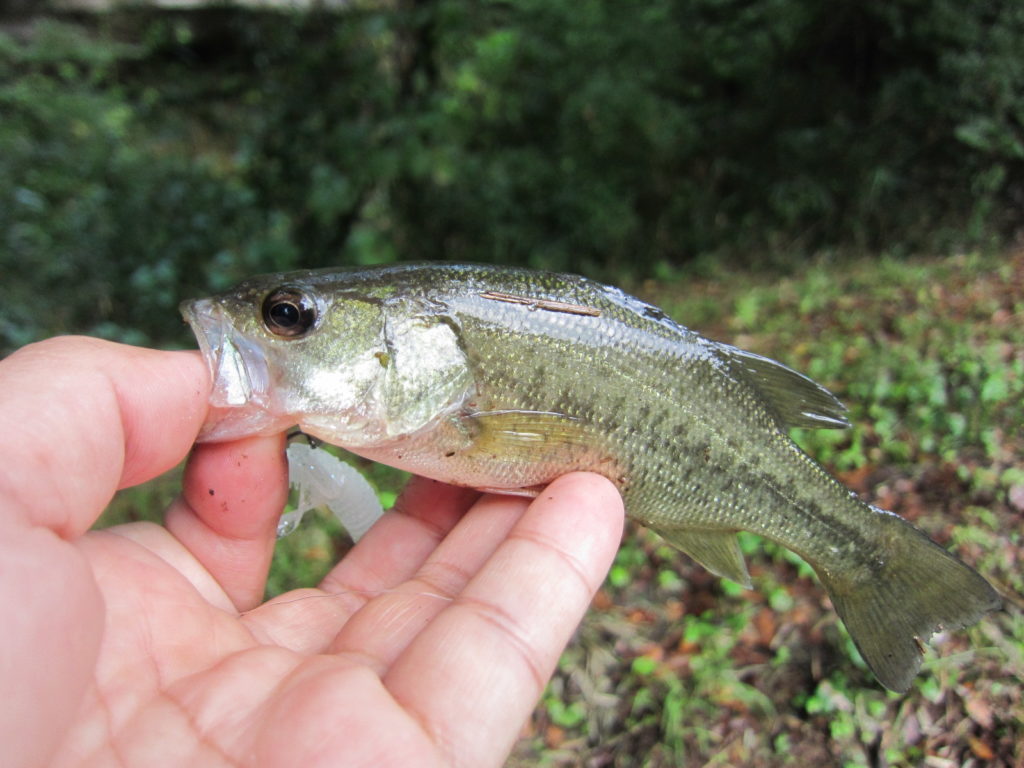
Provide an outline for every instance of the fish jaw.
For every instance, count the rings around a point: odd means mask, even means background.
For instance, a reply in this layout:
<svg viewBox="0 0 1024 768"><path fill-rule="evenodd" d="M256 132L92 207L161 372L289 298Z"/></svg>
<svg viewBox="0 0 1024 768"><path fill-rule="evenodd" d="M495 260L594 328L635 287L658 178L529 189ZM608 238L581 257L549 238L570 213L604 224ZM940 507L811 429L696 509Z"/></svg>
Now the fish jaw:
<svg viewBox="0 0 1024 768"><path fill-rule="evenodd" d="M274 411L271 400L271 380L266 358L259 345L237 330L215 299L202 299L181 303L181 312L193 330L210 374L211 383L210 410L198 437L199 442L227 441L253 435L274 434L285 430L293 420Z"/></svg>

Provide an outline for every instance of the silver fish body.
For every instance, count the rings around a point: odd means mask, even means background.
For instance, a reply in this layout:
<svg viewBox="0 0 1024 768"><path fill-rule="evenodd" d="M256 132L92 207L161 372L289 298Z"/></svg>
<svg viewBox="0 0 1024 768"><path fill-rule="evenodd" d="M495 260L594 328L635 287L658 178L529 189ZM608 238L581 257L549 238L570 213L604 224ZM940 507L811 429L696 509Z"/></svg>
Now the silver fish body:
<svg viewBox="0 0 1024 768"><path fill-rule="evenodd" d="M672 321L659 309L611 287L576 276L488 266L421 264L348 271L310 271L256 277L228 293L182 305L211 367L215 384L214 415L200 438L214 441L299 426L303 431L371 459L454 484L504 492L529 493L569 470L589 470L608 476L622 492L627 512L714 572L750 585L734 533L740 529L760 534L797 552L814 567L869 666L887 688L906 691L920 664L920 643L939 627L965 626L1001 604L985 580L900 518L863 503L810 458L788 437L788 427L847 427L843 406L826 390L780 363L704 338Z"/></svg>

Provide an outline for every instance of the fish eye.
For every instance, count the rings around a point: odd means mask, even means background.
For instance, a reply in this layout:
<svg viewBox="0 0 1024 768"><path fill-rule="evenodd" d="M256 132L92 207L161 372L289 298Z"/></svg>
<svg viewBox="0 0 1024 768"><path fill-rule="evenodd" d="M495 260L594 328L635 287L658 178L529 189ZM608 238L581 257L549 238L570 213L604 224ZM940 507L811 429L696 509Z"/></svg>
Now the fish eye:
<svg viewBox="0 0 1024 768"><path fill-rule="evenodd" d="M284 338L296 338L305 334L315 325L317 318L317 308L313 299L297 288L287 286L276 289L267 295L262 304L262 316L265 326L272 334Z"/></svg>

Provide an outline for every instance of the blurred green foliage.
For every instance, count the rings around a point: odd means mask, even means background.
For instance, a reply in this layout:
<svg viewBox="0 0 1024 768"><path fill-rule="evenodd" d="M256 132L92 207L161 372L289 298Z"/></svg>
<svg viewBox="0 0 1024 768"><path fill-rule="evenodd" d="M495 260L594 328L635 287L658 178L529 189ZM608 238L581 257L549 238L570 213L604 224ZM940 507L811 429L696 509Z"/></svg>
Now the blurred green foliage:
<svg viewBox="0 0 1024 768"><path fill-rule="evenodd" d="M899 0L830 4L809 0L647 0L641 3L604 0L410 0L388 3L365 0L339 11L267 12L216 5L192 13L148 11L135 4L96 17L36 18L0 40L0 269L7 279L0 314L0 351L54 332L73 330L149 344L185 343L174 305L183 298L221 288L252 272L412 258L488 261L581 271L608 279L669 273L678 264L720 255L751 264L796 260L823 249L908 251L988 244L1018 227L1024 192L1024 7L1020 3Z"/></svg>
<svg viewBox="0 0 1024 768"><path fill-rule="evenodd" d="M35 28L31 43L23 46L0 36L0 272L4 275L5 297L0 313L0 351L58 331L77 331L138 343L171 342L177 333L176 306L183 296L202 290L219 272L218 254L252 236L242 222L255 216L252 195L243 183L219 172L211 154L191 154L142 125L140 107L114 77L118 68L144 55L143 49L95 42L70 26L43 23Z"/></svg>

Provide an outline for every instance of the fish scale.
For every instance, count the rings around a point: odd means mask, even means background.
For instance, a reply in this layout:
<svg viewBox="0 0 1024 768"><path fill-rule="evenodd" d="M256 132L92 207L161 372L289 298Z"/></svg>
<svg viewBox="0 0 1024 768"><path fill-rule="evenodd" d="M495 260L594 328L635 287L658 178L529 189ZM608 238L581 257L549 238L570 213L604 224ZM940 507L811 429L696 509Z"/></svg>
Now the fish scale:
<svg viewBox="0 0 1024 768"><path fill-rule="evenodd" d="M824 388L777 362L704 338L671 320L663 311L613 288L576 276L490 266L421 264L354 270L305 271L256 277L219 296L183 304L183 311L196 333L214 379L211 418L200 439L223 440L282 430L293 426L365 457L446 482L505 493L530 494L565 472L585 469L605 475L620 488L628 514L653 529L714 572L750 585L734 532L752 531L797 552L814 568L870 668L887 688L906 691L921 664L920 642L938 629L969 625L1000 605L1000 598L982 577L900 518L864 503L807 456L790 438L787 429L848 427L843 406Z"/></svg>

